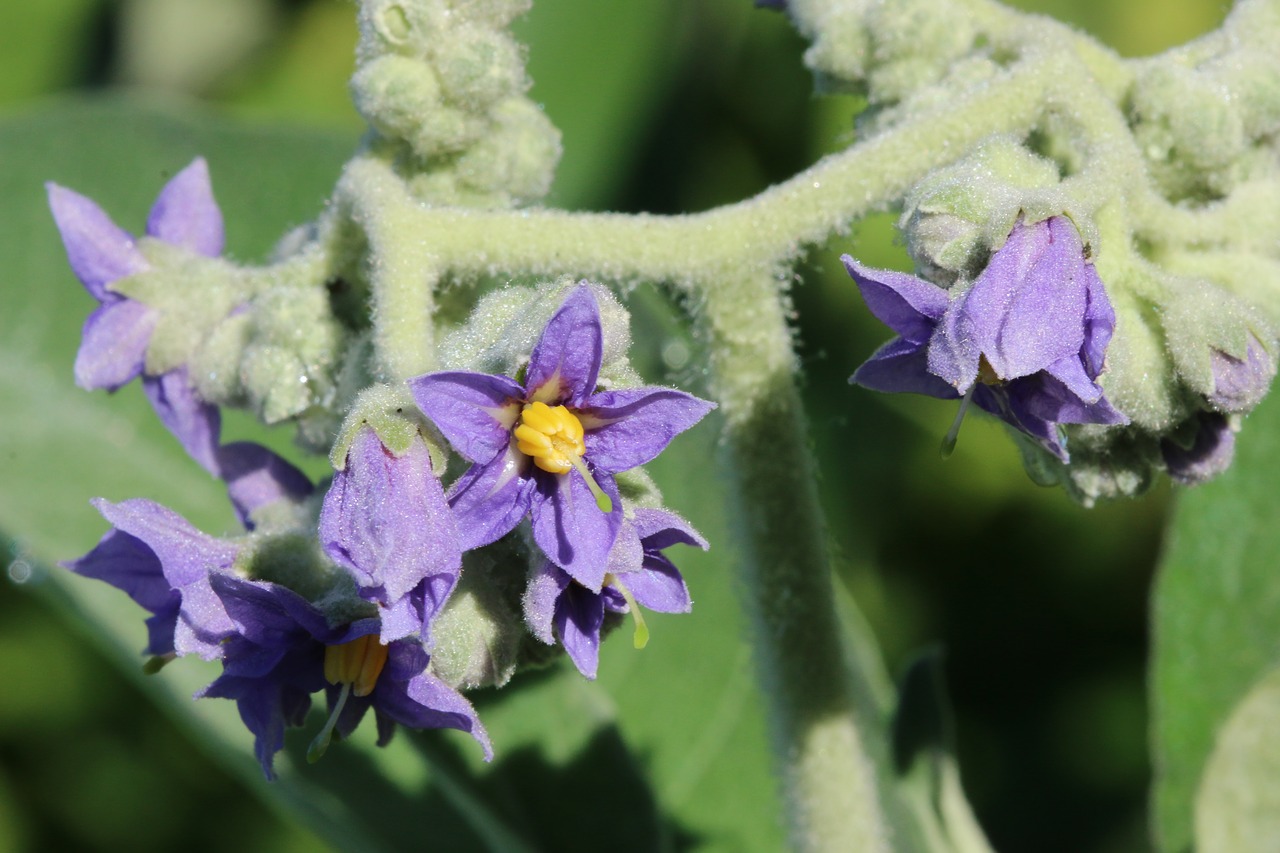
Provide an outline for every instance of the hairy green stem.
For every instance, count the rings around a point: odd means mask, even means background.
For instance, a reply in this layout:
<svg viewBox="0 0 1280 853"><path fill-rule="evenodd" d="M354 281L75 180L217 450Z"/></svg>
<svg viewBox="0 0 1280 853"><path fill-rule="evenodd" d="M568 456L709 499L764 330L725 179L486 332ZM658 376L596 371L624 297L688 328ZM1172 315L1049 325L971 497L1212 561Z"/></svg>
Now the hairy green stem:
<svg viewBox="0 0 1280 853"><path fill-rule="evenodd" d="M441 271L464 276L495 273L573 274L621 282L666 281L688 287L699 300L703 292L732 284L719 272L728 264L750 263L755 269L774 268L797 256L804 245L820 243L858 218L899 198L921 175L959 156L990 134L1028 130L1038 118L1045 89L1063 70L1062 57L1053 55L1018 67L998 82L825 159L805 171L747 201L692 215L668 216L574 213L552 210L470 210L417 205L388 166L373 158L353 160L337 190L341 199L352 202L372 238L402 260L413 254L428 256Z"/></svg>
<svg viewBox="0 0 1280 853"><path fill-rule="evenodd" d="M403 189L403 184L389 169L361 170L349 168L338 188L338 195L351 204L353 220L365 230L369 243L370 257L376 259L368 273L371 282L375 354L380 380L396 383L431 370L437 364L433 336L434 291L439 279L439 266L432 240L411 236L418 229L417 218L422 208ZM353 171L358 171L364 182L359 192L346 192L343 187Z"/></svg>

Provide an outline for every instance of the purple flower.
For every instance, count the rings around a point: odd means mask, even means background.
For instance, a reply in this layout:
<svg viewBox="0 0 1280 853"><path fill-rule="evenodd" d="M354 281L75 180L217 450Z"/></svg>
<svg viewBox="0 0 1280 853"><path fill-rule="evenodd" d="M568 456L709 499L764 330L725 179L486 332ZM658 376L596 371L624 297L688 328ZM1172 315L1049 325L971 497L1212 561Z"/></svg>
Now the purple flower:
<svg viewBox="0 0 1280 853"><path fill-rule="evenodd" d="M185 368L158 375L144 375L146 355L159 314L157 309L114 292L113 283L146 271L150 266L131 235L117 226L95 201L51 182L47 186L50 207L63 241L72 270L99 304L85 322L75 366L76 381L82 388L115 390L142 375L145 392L161 418L195 460L212 473L218 475L217 446L218 410L198 398L188 381ZM151 210L146 227L146 235L208 257L218 257L224 246L223 218L213 196L206 162L199 157L165 184Z"/></svg>
<svg viewBox="0 0 1280 853"><path fill-rule="evenodd" d="M946 399L967 398L1038 441L1044 448L1064 462L1069 459L1058 424L1125 424L1129 419L1110 404L1096 380L1105 368L1105 353L1115 326L1115 315L1093 265L1086 260L1077 230L1067 218L1059 216L1031 225L1018 224L971 286L958 285L949 291L904 273L867 269L848 256L842 258L873 314L899 334L856 371L851 380L876 391L919 393Z"/></svg>
<svg viewBox="0 0 1280 853"><path fill-rule="evenodd" d="M1183 485L1195 485L1212 479L1226 470L1233 461L1235 434L1227 417L1217 412L1199 412L1191 419L1194 430L1190 445L1181 444L1170 437L1163 438L1160 443L1160 450L1170 477Z"/></svg>
<svg viewBox="0 0 1280 853"><path fill-rule="evenodd" d="M348 452L344 469L337 473L323 503L319 524L320 541L326 553L353 576L362 597L383 607L381 637L384 644L417 633L425 647L430 648L429 624L455 587L461 568L461 551L456 524L432 465L426 443L416 436L406 451L398 456L386 448L371 427L360 428Z"/></svg>
<svg viewBox="0 0 1280 853"><path fill-rule="evenodd" d="M707 543L689 524L675 514L662 510L641 508L635 511L634 519L625 527L611 556L610 569L599 592L592 591L574 580L568 573L548 562L531 578L524 597L525 618L532 632L545 643L552 644L558 639L580 672L591 680L597 675L599 645L606 612L632 613L637 621L636 645L641 648L647 639L647 630L635 604L656 612L682 613L691 611L691 602L687 588L678 569L661 551L677 542L707 549Z"/></svg>
<svg viewBox="0 0 1280 853"><path fill-rule="evenodd" d="M333 628L320 610L289 589L272 583L248 581L228 575L213 575L212 586L237 628L224 642L223 673L197 696L235 699L243 721L255 737L255 753L268 779L274 778L273 757L283 746L285 726L302 726L311 703L311 694L325 688L330 702L330 718L308 756L314 761L327 745L331 732L349 736L370 708L376 713L380 746L390 739L396 722L417 729L449 727L468 732L482 745L487 760L493 756L488 736L468 700L427 671L429 657L418 642L379 643L379 620L371 617Z"/></svg>
<svg viewBox="0 0 1280 853"><path fill-rule="evenodd" d="M583 585L598 592L605 578L607 559L623 520L614 474L644 464L661 452L674 437L701 419L715 405L673 389L649 387L597 392L597 380L602 358L602 333L599 312L589 284L578 285L550 320L532 352L523 385L510 377L458 371L430 373L408 381L418 407L433 420L457 452L474 464L450 489L450 503L456 513L464 551L490 543L512 530L526 515L531 515L534 539L550 560Z"/></svg>
<svg viewBox="0 0 1280 853"><path fill-rule="evenodd" d="M229 572L241 547L238 543L211 537L197 530L178 514L150 501L135 499L115 504L98 498L92 502L113 527L87 555L63 565L81 575L102 580L126 592L133 600L153 614L147 621L149 641L145 652L158 657L195 653L208 660L222 655L221 642L235 627L209 584L212 576Z"/></svg>
<svg viewBox="0 0 1280 853"><path fill-rule="evenodd" d="M1276 364L1256 336L1250 333L1244 358L1240 360L1214 348L1210 352L1211 365L1214 381L1214 390L1207 398L1210 405L1219 412L1240 413L1247 412L1256 406L1266 394L1276 373Z"/></svg>

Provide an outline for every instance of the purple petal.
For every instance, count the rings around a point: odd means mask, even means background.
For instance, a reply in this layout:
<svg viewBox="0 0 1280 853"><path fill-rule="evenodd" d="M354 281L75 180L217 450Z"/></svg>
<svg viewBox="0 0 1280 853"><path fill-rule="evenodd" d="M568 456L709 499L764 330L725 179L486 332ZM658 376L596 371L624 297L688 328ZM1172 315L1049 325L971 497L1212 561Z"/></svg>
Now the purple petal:
<svg viewBox="0 0 1280 853"><path fill-rule="evenodd" d="M381 610L381 641L386 644L417 634L421 646L429 650L434 646L430 628L432 621L448 600L457 584L459 575L455 573L444 573L429 576L407 595L393 601Z"/></svg>
<svg viewBox="0 0 1280 853"><path fill-rule="evenodd" d="M600 636L605 611L603 596L571 582L557 603L554 620L555 629L563 646L579 671L589 680L597 677Z"/></svg>
<svg viewBox="0 0 1280 853"><path fill-rule="evenodd" d="M1094 399L1082 398L1075 388L1067 385L1052 374L1042 373L1014 380L1007 384L1007 393L1016 410L1036 418L1063 424L1127 424L1129 419L1113 407L1102 394L1101 389L1094 386ZM1077 359L1068 359L1073 362L1080 371L1077 379L1085 376Z"/></svg>
<svg viewBox="0 0 1280 853"><path fill-rule="evenodd" d="M598 393L590 397L586 405L578 414L585 431L586 456L595 468L611 473L624 471L649 462L663 450L676 435L692 427L716 405L677 390L658 388L636 388Z"/></svg>
<svg viewBox="0 0 1280 853"><path fill-rule="evenodd" d="M1096 380L1105 368L1105 355L1115 328L1116 316L1103 284L1093 265L1086 262L1081 270L1086 289L1087 305L1084 320L1084 342L1080 353L1080 357L1089 376Z"/></svg>
<svg viewBox="0 0 1280 853"><path fill-rule="evenodd" d="M84 196L53 183L47 183L46 187L51 210L63 241L72 270L92 296L101 302L109 301L113 295L105 288L111 283L147 269L147 262L137 248L131 235L118 227L96 203Z"/></svg>
<svg viewBox="0 0 1280 853"><path fill-rule="evenodd" d="M1086 404L1097 402L1104 395L1101 387L1087 374L1085 366L1078 354L1071 354L1048 366L1042 375L1050 379L1065 392L1065 396Z"/></svg>
<svg viewBox="0 0 1280 853"><path fill-rule="evenodd" d="M1196 417L1198 421L1194 442L1188 449L1167 438L1161 441L1161 452L1169 474L1176 481L1184 485L1195 485L1211 479L1226 470L1233 460L1235 435L1226 417L1217 413L1200 412Z"/></svg>
<svg viewBox="0 0 1280 853"><path fill-rule="evenodd" d="M292 645L309 638L325 644L334 641L337 634L329 625L323 613L308 601L286 587L269 582L245 580L228 574L215 574L210 577L210 585L237 626L237 633L253 644L269 647L285 644Z"/></svg>
<svg viewBox="0 0 1280 853"><path fill-rule="evenodd" d="M196 158L193 162L172 178L160 192L151 210L147 225L147 234L164 241L210 257L217 257L222 253L224 242L223 218L214 198L207 163L203 158Z"/></svg>
<svg viewBox="0 0 1280 853"><path fill-rule="evenodd" d="M681 574L671 561L661 554L651 553L646 556L644 568L639 571L619 576L619 580L626 585L638 604L650 610L667 613L685 613L691 610L692 604L687 587Z"/></svg>
<svg viewBox="0 0 1280 853"><path fill-rule="evenodd" d="M608 571L615 574L640 570L643 563L644 555L643 548L635 527L624 515L618 533L612 546L607 561Z"/></svg>
<svg viewBox="0 0 1280 853"><path fill-rule="evenodd" d="M708 550L708 544L692 525L680 516L667 510L648 508L636 508L632 521L646 551L657 551L675 544L685 544Z"/></svg>
<svg viewBox="0 0 1280 853"><path fill-rule="evenodd" d="M554 644L554 618L558 599L572 581L569 575L550 562L544 561L541 566L530 579L523 597L523 609L525 622L533 635L546 644Z"/></svg>
<svg viewBox="0 0 1280 853"><path fill-rule="evenodd" d="M207 471L215 476L219 475L220 412L217 407L202 400L190 384L186 368L182 367L157 376L143 376L143 389L162 422L179 441L190 456Z"/></svg>
<svg viewBox="0 0 1280 853"><path fill-rule="evenodd" d="M1016 393L1010 394L1010 388L1017 392L1020 379L1006 386L991 386L980 384L974 389L973 402L981 408L995 415L1007 423L1035 440L1047 451L1065 463L1070 459L1056 423L1042 418L1027 410L1023 398Z"/></svg>
<svg viewBox="0 0 1280 853"><path fill-rule="evenodd" d="M941 287L906 273L866 268L850 256L844 255L841 259L850 275L858 285L863 298L872 314L902 337L917 344L926 343L948 306L948 292Z"/></svg>
<svg viewBox="0 0 1280 853"><path fill-rule="evenodd" d="M620 529L622 517L621 500L612 476L603 472L593 471L597 484L612 499L612 511L606 514L601 511L582 476L575 469L563 475L548 475L538 478L538 488L533 495L531 510L534 539L550 560L560 566L580 583L592 590L599 591L608 567L608 556Z"/></svg>
<svg viewBox="0 0 1280 853"><path fill-rule="evenodd" d="M999 378L1006 380L1031 375L1066 357L1078 357L1084 343L1084 318L1087 305L1087 283L1083 249L1074 226L1062 216L1029 226L1017 225L1004 246L993 255L988 265L956 307L971 321L975 342Z"/></svg>
<svg viewBox="0 0 1280 853"><path fill-rule="evenodd" d="M87 390L102 389L113 391L126 384L141 374L144 368L146 351L159 314L141 302L114 297L90 313L83 327L81 344L77 354L74 371L77 385Z"/></svg>
<svg viewBox="0 0 1280 853"><path fill-rule="evenodd" d="M509 444L512 430L520 414L524 390L508 377L460 371L431 373L408 380L410 391L417 405L439 429L457 452L470 461L480 463L489 462Z"/></svg>
<svg viewBox="0 0 1280 853"><path fill-rule="evenodd" d="M255 737L255 753L267 780L274 780L276 776L273 766L274 755L283 748L285 725L283 686L274 682L228 676L224 674L198 694L196 698L220 698L235 699L242 722Z"/></svg>
<svg viewBox="0 0 1280 853"><path fill-rule="evenodd" d="M981 352L977 343L977 333L973 317L962 310L964 293L954 299L929 340L926 356L926 369L962 394L966 393L977 379Z"/></svg>
<svg viewBox="0 0 1280 853"><path fill-rule="evenodd" d="M226 482L229 497L243 526L248 530L254 529L252 514L259 509L281 501L300 502L311 494L313 486L305 474L268 448L252 442L232 442L219 447L217 453L219 477Z"/></svg>
<svg viewBox="0 0 1280 853"><path fill-rule="evenodd" d="M181 594L181 620L175 633L175 648L179 654L196 653L207 659L216 657L222 652L218 642L235 628L218 597L210 587L209 575L229 571L239 550L238 544L213 538L197 530L176 513L150 501L136 499L114 504L96 498L92 503L114 527L140 540L150 548L160 562L166 581Z"/></svg>
<svg viewBox="0 0 1280 853"><path fill-rule="evenodd" d="M453 484L448 494L449 504L454 512L462 551L468 551L493 542L512 530L528 514L536 485L533 479L522 475L521 470L527 463L527 459L509 447L488 463L474 465Z"/></svg>
<svg viewBox="0 0 1280 853"><path fill-rule="evenodd" d="M570 294L548 323L532 352L525 383L526 397L529 401L541 401L549 405L564 404L578 409L595 390L602 357L602 332L598 308L589 285L582 283Z"/></svg>
<svg viewBox="0 0 1280 853"><path fill-rule="evenodd" d="M433 473L430 455L424 441L416 438L401 457L388 450L371 428L360 429L348 452L345 469L336 473L318 519L322 547L333 560L349 570L357 584L364 589L380 588L382 604L391 604L406 595L428 577L445 573L456 579L462 563L457 528L439 482Z"/></svg>
<svg viewBox="0 0 1280 853"><path fill-rule="evenodd" d="M137 603L154 615L147 620L149 643L143 653L160 656L174 653L174 634L181 598L164 577L161 564L152 549L139 539L113 528L102 538L97 546L81 558L61 564L66 568L83 576L104 581L121 590Z"/></svg>
<svg viewBox="0 0 1280 853"><path fill-rule="evenodd" d="M928 352L923 345L902 338L895 338L883 346L866 362L855 371L850 381L872 390L893 393L901 392L922 394L943 399L954 399L960 396L956 389L929 371Z"/></svg>
<svg viewBox="0 0 1280 853"><path fill-rule="evenodd" d="M406 683L403 691L392 689L397 683L380 679L376 688L375 707L401 724L417 729L452 728L469 733L482 746L486 762L493 758L492 746L486 731L472 706L463 695L446 684L427 671L423 671Z"/></svg>

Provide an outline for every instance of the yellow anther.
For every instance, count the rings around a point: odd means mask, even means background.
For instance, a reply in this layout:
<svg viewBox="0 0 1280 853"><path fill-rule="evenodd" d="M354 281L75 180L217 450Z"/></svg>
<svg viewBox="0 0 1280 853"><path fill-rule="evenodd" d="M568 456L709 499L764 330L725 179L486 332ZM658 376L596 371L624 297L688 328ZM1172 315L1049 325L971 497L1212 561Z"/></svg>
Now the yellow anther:
<svg viewBox="0 0 1280 853"><path fill-rule="evenodd" d="M381 643L378 636L370 634L345 643L326 647L324 669L325 678L332 684L350 685L355 696L362 697L370 694L388 659L388 646Z"/></svg>
<svg viewBox="0 0 1280 853"><path fill-rule="evenodd" d="M563 474L574 468L585 452L584 433L582 425L578 418L564 406L551 407L541 402L535 402L524 406L519 424L513 429L519 451L531 457L537 467L550 473Z"/></svg>

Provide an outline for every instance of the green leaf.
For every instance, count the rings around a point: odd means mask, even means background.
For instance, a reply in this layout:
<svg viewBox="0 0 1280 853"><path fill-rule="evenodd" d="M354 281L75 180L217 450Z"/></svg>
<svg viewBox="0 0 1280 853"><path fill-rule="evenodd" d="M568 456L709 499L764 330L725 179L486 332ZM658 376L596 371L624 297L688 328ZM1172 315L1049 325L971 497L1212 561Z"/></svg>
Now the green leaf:
<svg viewBox="0 0 1280 853"><path fill-rule="evenodd" d="M1274 669L1261 678L1220 729L1216 746L1205 768L1195 805L1196 850L1200 853L1232 853L1271 849L1280 837L1280 787L1275 783L1280 776L1280 669Z"/></svg>
<svg viewBox="0 0 1280 853"><path fill-rule="evenodd" d="M82 321L94 304L71 274L47 208L42 181L51 179L96 199L123 227L140 230L154 196L167 178L199 154L206 156L227 222L229 254L241 260L259 260L282 233L318 212L355 140L343 136L227 125L181 108L76 100L0 122L0 256L7 260L0 328L0 528L8 535L3 562L19 561L37 570L24 587L38 593L115 660L212 755L260 795L340 848L367 850L531 850L535 849L704 850L778 849L781 841L759 699L742 635L718 483L706 474L705 460L715 453L714 426L685 435L652 469L672 506L680 508L718 546L710 556L691 549L676 555L698 603L692 616L651 618L652 642L640 653L624 640L605 643L599 683L586 683L569 665L521 676L507 689L472 696L496 746L497 761L484 766L471 739L456 732L401 733L387 749L376 749L368 721L348 743L335 743L320 763L308 766L301 758L320 721L291 734L277 765L281 781L268 785L252 755L252 739L230 702L189 698L217 674L217 666L183 658L150 677L141 675L144 612L118 591L53 567L90 549L107 528L87 500L145 497L170 506L212 535L236 529L221 486L185 457L133 385L114 395L75 389L71 370ZM227 438L263 440L300 462L285 433L269 433L242 417L228 419ZM314 477L329 469L321 458L308 463ZM637 323L660 323L644 308ZM6 684L5 692L36 688L32 685ZM636 336L657 348L662 336ZM636 306L661 304L641 297Z"/></svg>
<svg viewBox="0 0 1280 853"><path fill-rule="evenodd" d="M1275 480L1275 464L1280 455L1280 398L1273 394L1243 423L1233 467L1219 479L1186 492L1179 499L1153 601L1153 665L1151 683L1155 771L1154 826L1161 851L1184 853L1191 846L1193 801L1216 738L1251 687L1280 660L1280 576L1275 562L1280 550L1280 493Z"/></svg>

